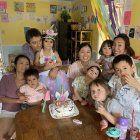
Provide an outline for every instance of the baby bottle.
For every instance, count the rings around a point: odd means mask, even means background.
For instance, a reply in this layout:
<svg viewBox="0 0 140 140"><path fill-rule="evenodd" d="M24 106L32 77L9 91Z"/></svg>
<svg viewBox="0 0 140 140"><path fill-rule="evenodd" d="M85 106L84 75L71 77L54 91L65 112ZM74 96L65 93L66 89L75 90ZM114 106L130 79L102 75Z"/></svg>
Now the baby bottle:
<svg viewBox="0 0 140 140"><path fill-rule="evenodd" d="M121 133L119 140L125 140L126 138L127 131L128 125L128 118L123 117L119 117L117 126L116 127L120 129L120 133Z"/></svg>
<svg viewBox="0 0 140 140"><path fill-rule="evenodd" d="M107 132L106 130L107 137L108 135L107 140L118 140L120 136L120 132L119 128L113 127L109 127L111 128L108 128Z"/></svg>

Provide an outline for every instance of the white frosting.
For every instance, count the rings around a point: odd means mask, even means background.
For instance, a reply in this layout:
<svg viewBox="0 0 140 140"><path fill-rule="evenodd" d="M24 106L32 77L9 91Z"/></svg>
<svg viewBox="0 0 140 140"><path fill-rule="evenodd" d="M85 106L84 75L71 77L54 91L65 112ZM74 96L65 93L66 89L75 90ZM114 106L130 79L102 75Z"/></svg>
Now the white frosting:
<svg viewBox="0 0 140 140"><path fill-rule="evenodd" d="M65 106L65 104L60 106L56 106L56 104L53 104L55 103L49 105L49 110L52 117L56 119L67 118L71 117L76 116L79 114L79 111L76 106L72 100L68 98L66 102L67 102Z"/></svg>

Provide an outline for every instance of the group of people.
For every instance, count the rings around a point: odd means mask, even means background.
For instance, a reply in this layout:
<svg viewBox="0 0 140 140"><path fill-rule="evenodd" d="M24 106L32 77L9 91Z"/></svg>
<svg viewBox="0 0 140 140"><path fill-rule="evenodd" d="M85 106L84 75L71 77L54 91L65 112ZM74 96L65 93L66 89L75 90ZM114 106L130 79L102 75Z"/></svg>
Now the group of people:
<svg viewBox="0 0 140 140"><path fill-rule="evenodd" d="M55 49L55 37L58 35L51 29L44 31L41 35L40 31L34 28L32 28L26 32L26 43L23 47L23 54L19 55L15 58L15 68L14 72L9 74L5 74L2 78L0 82L0 101L2 104L2 110L0 114L0 140L9 140L15 131L15 127L14 120L16 113L21 109L27 109L35 105L40 104L42 100L45 93L50 89L51 96L51 100L55 100L55 92L60 91L62 86L65 91L69 91L72 99L74 100L78 100L83 106L88 104L92 100L95 106L97 112L101 114L102 119L101 124L101 130L107 127L109 122L116 125L118 116L123 116L129 118L129 129L130 127L132 120L131 116L132 112L135 112L135 120L134 125L140 129L140 122L138 118L140 111L140 78L138 77L134 60L135 53L131 47L129 39L126 34L120 34L115 37L114 40L105 40L102 44L99 52L101 57L95 61L92 60L92 48L90 44L86 43L80 44L78 52L79 59L73 63L69 65L67 73L66 73L60 69L62 62L57 51Z"/></svg>

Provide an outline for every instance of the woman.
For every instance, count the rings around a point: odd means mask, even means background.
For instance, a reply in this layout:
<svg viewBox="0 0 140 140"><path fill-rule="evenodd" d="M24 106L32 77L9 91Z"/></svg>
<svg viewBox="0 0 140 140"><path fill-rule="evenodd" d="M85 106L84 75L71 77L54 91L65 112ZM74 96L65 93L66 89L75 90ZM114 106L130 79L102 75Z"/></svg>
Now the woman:
<svg viewBox="0 0 140 140"><path fill-rule="evenodd" d="M133 49L131 48L130 43L129 37L125 34L122 33L122 34L117 35L114 39L112 49L115 56L122 54L127 54L132 57L135 57L135 53Z"/></svg>
<svg viewBox="0 0 140 140"><path fill-rule="evenodd" d="M114 56L117 56L122 54L126 54L130 56L131 56L133 62L134 64L134 62L133 58L135 57L135 53L133 49L131 48L130 43L129 37L127 35L122 33L122 34L117 35L114 39L113 42L112 51L113 49ZM117 81L118 77L118 76L114 74L109 81L109 83L108 83L111 88L113 88ZM137 78L137 75L136 66L134 69L134 74Z"/></svg>
<svg viewBox="0 0 140 140"><path fill-rule="evenodd" d="M86 74L87 68L88 68L93 65L97 65L98 66L97 62L96 64L92 59L91 61L92 55L92 48L90 44L86 43L81 43L83 44L80 44L78 52L79 58L80 59L76 61L69 66L67 74L70 79L74 80L76 78L74 77L80 76L84 74Z"/></svg>
<svg viewBox="0 0 140 140"><path fill-rule="evenodd" d="M16 57L15 60L14 65L15 63L15 73L7 74L3 76L0 82L0 101L2 104L2 110L0 116L0 140L7 140L11 137L15 130L14 126L14 122L15 114L19 111L20 107L20 103L22 103L26 101L28 99L24 98L18 98L16 92L19 88L19 87L25 83L24 77L23 75L26 69L28 69L30 65L30 61L28 57L24 55L20 55Z"/></svg>
<svg viewBox="0 0 140 140"><path fill-rule="evenodd" d="M80 59L76 61L69 66L68 70L67 75L69 78L70 85L71 89L72 89L71 85L73 81L75 78L75 77L79 76L84 75L86 74L87 68L88 68L93 65L95 65L100 66L92 60L91 61L92 55L92 48L90 44L86 43L81 43L83 44L80 44L78 52L79 58Z"/></svg>

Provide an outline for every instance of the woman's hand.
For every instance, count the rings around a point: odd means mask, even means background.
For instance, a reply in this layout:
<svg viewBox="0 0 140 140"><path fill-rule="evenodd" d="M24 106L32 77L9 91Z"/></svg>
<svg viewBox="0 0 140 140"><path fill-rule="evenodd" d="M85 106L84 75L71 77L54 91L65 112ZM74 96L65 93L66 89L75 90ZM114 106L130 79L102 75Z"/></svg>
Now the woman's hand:
<svg viewBox="0 0 140 140"><path fill-rule="evenodd" d="M38 89L37 91L44 94L48 91L47 90L44 86L42 89Z"/></svg>
<svg viewBox="0 0 140 140"><path fill-rule="evenodd" d="M28 101L28 97L24 96L25 95L20 95L19 98L19 102L17 103L24 103Z"/></svg>

